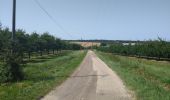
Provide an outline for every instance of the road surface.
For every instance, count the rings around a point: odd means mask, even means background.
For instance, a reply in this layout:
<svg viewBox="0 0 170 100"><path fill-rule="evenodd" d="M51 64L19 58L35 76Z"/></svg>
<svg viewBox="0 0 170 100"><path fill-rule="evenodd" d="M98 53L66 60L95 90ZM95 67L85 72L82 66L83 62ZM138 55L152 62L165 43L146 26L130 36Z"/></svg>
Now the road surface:
<svg viewBox="0 0 170 100"><path fill-rule="evenodd" d="M44 97L42 100L132 100L132 96L131 95L123 84L122 80L118 77L116 73L109 68L104 62L97 57L93 51L88 51L87 55L86 56L78 69L62 84L58 87L57 87Z"/></svg>

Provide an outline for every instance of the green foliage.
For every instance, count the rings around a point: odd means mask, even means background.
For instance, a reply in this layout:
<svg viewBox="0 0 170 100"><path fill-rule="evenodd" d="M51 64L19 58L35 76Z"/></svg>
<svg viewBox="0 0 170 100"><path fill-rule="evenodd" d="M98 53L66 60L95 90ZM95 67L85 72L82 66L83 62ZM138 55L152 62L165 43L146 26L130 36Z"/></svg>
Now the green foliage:
<svg viewBox="0 0 170 100"><path fill-rule="evenodd" d="M53 55L44 56L39 58L32 59L32 61L28 63L24 68L23 66L23 70L25 74L24 80L17 82L8 84L4 84L0 85L0 100L38 100L43 96L53 89L55 87L59 85L70 76L72 72L76 69L83 59L86 54L86 52L84 51L64 51L59 54Z"/></svg>
<svg viewBox="0 0 170 100"><path fill-rule="evenodd" d="M100 46L98 49L98 50L106 52L115 53L123 55L130 55L137 56L142 57L140 56L147 57L154 57L158 59L163 58L170 58L170 43L165 41L160 38L157 39L159 40L154 40L153 42L153 40L142 42L135 43L134 45L130 44L125 44L127 45L119 43L111 44L108 46Z"/></svg>
<svg viewBox="0 0 170 100"><path fill-rule="evenodd" d="M9 82L15 81L19 81L19 80L23 79L23 75L22 70L19 64L14 61L11 60L13 59L9 60L12 62L8 62L5 64L1 64L0 67L0 83Z"/></svg>
<svg viewBox="0 0 170 100"><path fill-rule="evenodd" d="M21 80L23 77L22 71L21 69L21 65L23 62L25 52L26 53L28 53L28 57L30 60L31 56L31 53L40 53L40 57L41 56L44 54L41 52L47 52L48 55L51 52L49 51L53 51L53 55L55 52L55 50L77 50L81 48L81 46L79 45L71 44L64 41L51 35L47 32L46 32L41 35L37 34L39 33L34 32L31 34L26 34L26 32L25 31L20 29L16 30L16 35L14 39L14 40L11 41L12 32L7 28L2 28L0 23L0 62L4 63L0 66L0 82L8 82Z"/></svg>
<svg viewBox="0 0 170 100"><path fill-rule="evenodd" d="M98 56L112 69L119 75L125 84L129 89L133 91L132 93L134 93L137 100L169 100L170 98L170 66L169 62L163 61L159 61L142 59L134 57L129 57L111 54L110 53L98 52L97 51Z"/></svg>
<svg viewBox="0 0 170 100"><path fill-rule="evenodd" d="M102 42L100 46L107 46L107 44L103 42Z"/></svg>
<svg viewBox="0 0 170 100"><path fill-rule="evenodd" d="M11 41L11 33L8 28L4 28L6 29L1 29L0 34L1 49L0 54L1 54L0 57L1 58L0 63L1 61L0 70L0 83L7 82L17 81L22 79L23 78L22 71L20 65L21 61L22 63L23 52L22 54L22 49L21 49L23 45L19 44L19 41L16 39L15 41ZM22 40L21 38L20 40Z"/></svg>
<svg viewBox="0 0 170 100"><path fill-rule="evenodd" d="M80 45L76 44L72 44L68 42L62 40L51 35L47 32L46 32L41 35L40 35L36 32L31 33L33 34L27 34L24 30L18 29L17 31L16 29L16 34L15 43L16 41L19 48L17 49L21 52L22 51L24 53L28 53L30 59L30 57L32 52L39 52L42 57L42 52L46 52L49 53L49 51L53 51L53 54L55 50L77 50L83 48ZM0 54L3 54L8 48L7 44L9 44L9 42L11 39L11 33L8 28L2 28L0 24Z"/></svg>
<svg viewBox="0 0 170 100"><path fill-rule="evenodd" d="M20 64L22 61L22 53L19 48L19 45L15 42L10 41L7 45L6 43L6 48L2 55L1 54L1 59L3 59L2 63L0 67L0 83L9 82L21 80L23 77L22 71L20 65Z"/></svg>
<svg viewBox="0 0 170 100"><path fill-rule="evenodd" d="M73 44L69 44L69 48L72 50L79 50L84 48L81 46L82 45L71 43Z"/></svg>

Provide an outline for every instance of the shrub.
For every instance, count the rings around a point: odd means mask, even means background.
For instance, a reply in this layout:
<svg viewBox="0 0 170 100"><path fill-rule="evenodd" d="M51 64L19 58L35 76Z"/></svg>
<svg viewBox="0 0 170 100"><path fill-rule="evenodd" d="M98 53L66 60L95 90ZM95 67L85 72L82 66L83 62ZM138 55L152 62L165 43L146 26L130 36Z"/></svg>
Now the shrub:
<svg viewBox="0 0 170 100"><path fill-rule="evenodd" d="M22 70L20 66L15 60L11 59L10 60L2 64L0 64L0 83L9 82L15 81L19 81L19 80L23 79L23 75Z"/></svg>
<svg viewBox="0 0 170 100"><path fill-rule="evenodd" d="M22 61L23 55L22 57L22 52L21 52L19 44L17 42L9 41L9 43L8 41L3 49L3 54L1 56L1 61L2 59L1 63L2 62L0 66L0 83L11 82L15 81L19 81L19 80L23 79L23 77L22 70L20 65Z"/></svg>

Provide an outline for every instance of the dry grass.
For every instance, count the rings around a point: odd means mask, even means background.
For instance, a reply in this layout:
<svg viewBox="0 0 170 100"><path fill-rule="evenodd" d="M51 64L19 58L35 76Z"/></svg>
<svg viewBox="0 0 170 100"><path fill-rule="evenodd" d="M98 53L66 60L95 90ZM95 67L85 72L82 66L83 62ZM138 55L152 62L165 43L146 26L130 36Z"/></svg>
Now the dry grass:
<svg viewBox="0 0 170 100"><path fill-rule="evenodd" d="M79 44L84 47L99 46L100 46L101 43L97 42L71 42L74 43Z"/></svg>

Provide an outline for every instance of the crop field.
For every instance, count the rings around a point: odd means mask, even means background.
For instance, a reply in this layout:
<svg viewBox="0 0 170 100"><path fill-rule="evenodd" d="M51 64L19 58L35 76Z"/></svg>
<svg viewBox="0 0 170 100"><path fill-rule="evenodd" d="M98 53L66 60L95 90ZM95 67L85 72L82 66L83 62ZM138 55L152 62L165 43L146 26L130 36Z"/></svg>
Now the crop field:
<svg viewBox="0 0 170 100"><path fill-rule="evenodd" d="M99 46L100 46L101 43L99 42L71 42L77 44L78 44L84 47Z"/></svg>

